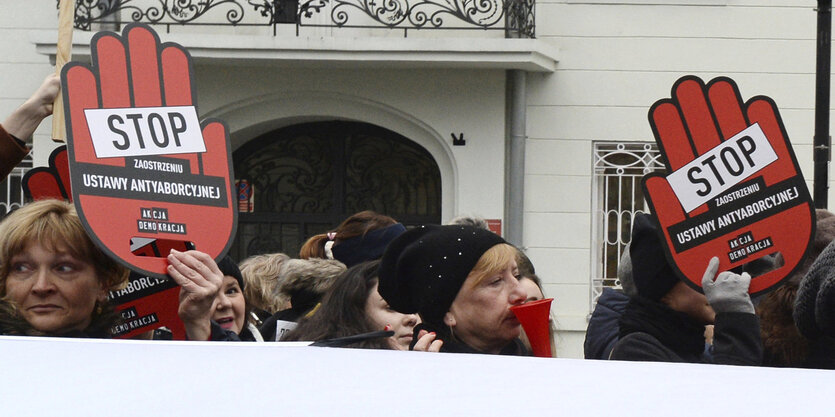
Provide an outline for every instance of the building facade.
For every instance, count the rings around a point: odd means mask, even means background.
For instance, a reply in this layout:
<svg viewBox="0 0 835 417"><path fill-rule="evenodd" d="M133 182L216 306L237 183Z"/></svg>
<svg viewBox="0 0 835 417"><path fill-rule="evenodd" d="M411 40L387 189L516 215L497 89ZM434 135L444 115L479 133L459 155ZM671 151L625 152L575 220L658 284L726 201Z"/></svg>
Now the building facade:
<svg viewBox="0 0 835 417"><path fill-rule="evenodd" d="M125 8L74 32L73 60L89 60L89 41L97 29L118 28L134 19L154 21L162 40L180 43L193 55L200 116L224 119L230 128L237 177L254 183L254 212L242 214L235 256L278 250L292 253L305 237L325 230L357 210L368 208L392 215L405 223L446 222L456 216L471 214L502 221L504 235L527 252L553 301L559 357L582 357L583 334L595 299L603 286L618 286L614 268L629 234L632 213L645 210L640 190L640 176L663 166L647 121L647 111L654 101L668 96L676 79L689 73L706 80L725 75L737 81L744 99L763 94L776 100L807 182L811 188L814 105L816 1L806 0L541 0L534 2L495 2L495 6L474 10L470 2L392 2L388 9L370 2L274 2L249 0L201 2L207 9L197 18L180 2L162 0L100 1ZM0 49L0 116L10 113L51 73L55 50L57 12L54 2L0 1ZM53 147L48 118L33 138L32 165L44 165ZM419 20L421 10L442 10L439 20ZM150 9L167 5L162 18ZM95 19L95 8L77 14ZM16 184L11 177L5 184L12 195ZM81 6L98 2L76 1Z"/></svg>

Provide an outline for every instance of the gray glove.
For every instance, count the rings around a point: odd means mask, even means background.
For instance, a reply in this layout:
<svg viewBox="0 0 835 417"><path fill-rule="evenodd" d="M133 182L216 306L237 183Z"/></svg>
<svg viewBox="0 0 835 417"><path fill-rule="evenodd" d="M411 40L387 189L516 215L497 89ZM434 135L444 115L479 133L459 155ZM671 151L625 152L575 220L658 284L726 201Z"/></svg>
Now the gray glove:
<svg viewBox="0 0 835 417"><path fill-rule="evenodd" d="M718 270L719 262L718 257L713 257L710 262L705 272L702 282L702 287L708 302L716 313L738 312L754 314L755 310L748 293L751 278L749 274L745 272L741 275L728 271L723 272L716 276Z"/></svg>

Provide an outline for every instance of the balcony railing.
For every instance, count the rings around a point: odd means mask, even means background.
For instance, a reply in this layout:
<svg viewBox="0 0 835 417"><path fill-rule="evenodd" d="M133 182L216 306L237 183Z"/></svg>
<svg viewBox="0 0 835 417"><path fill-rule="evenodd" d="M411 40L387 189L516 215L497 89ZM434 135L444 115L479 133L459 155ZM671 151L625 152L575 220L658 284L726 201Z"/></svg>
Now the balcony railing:
<svg viewBox="0 0 835 417"><path fill-rule="evenodd" d="M74 26L78 29L90 31L95 23L107 24L133 22L172 26L180 25L243 26L272 26L274 36L279 25L295 25L297 36L301 27L317 27L379 29L402 29L405 37L409 30L445 29L450 30L504 30L506 37L534 38L535 33L534 0L76 0Z"/></svg>

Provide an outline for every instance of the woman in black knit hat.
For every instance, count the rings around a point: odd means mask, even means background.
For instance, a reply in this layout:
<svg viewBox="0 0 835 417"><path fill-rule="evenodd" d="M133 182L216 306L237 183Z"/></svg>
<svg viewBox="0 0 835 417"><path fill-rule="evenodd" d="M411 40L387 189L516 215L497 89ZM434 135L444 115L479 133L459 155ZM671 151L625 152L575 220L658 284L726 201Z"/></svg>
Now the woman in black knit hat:
<svg viewBox="0 0 835 417"><path fill-rule="evenodd" d="M244 295L245 282L238 266L230 256L226 255L218 264L218 268L224 276L220 290L215 298L212 318L221 328L235 332L242 341L264 341L253 322L251 312L253 308Z"/></svg>
<svg viewBox="0 0 835 417"><path fill-rule="evenodd" d="M487 230L466 226L442 226L428 225L408 231L393 241L388 247L381 261L379 272L379 292L392 308L405 314L418 313L423 321L416 329L411 349L449 352L530 355L518 338L522 328L509 307L524 303L526 295L518 281L516 259L517 250L497 235Z"/></svg>
<svg viewBox="0 0 835 417"><path fill-rule="evenodd" d="M172 250L168 258L169 262L168 273L181 287L178 314L184 325L188 340L237 341L264 341L257 329L248 319L251 307L246 301L243 294L244 282L240 270L235 262L227 255L216 263L208 254L194 250L183 252Z"/></svg>

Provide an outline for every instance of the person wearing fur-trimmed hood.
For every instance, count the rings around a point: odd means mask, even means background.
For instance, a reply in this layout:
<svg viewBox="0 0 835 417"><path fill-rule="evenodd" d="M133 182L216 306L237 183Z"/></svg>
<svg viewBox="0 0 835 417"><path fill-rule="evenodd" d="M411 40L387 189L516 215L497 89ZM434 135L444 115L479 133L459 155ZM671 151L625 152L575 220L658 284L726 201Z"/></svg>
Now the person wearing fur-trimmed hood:
<svg viewBox="0 0 835 417"><path fill-rule="evenodd" d="M290 300L291 307L277 312L263 322L259 329L265 341L276 341L282 336L279 324L283 330L289 331L295 328L295 323L315 309L337 277L346 270L345 265L337 260L312 258L310 259L290 259L283 262L279 270L281 284L275 289L276 295Z"/></svg>

